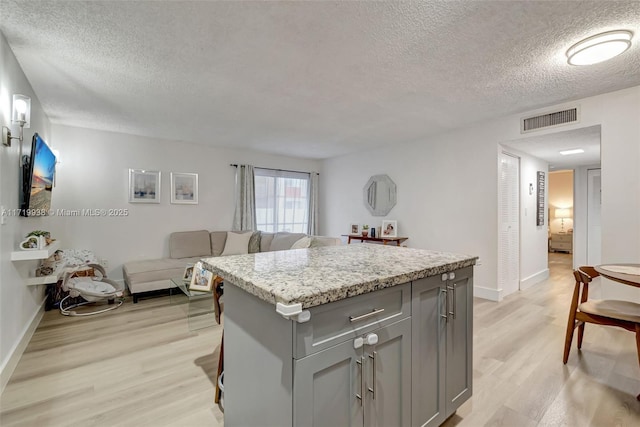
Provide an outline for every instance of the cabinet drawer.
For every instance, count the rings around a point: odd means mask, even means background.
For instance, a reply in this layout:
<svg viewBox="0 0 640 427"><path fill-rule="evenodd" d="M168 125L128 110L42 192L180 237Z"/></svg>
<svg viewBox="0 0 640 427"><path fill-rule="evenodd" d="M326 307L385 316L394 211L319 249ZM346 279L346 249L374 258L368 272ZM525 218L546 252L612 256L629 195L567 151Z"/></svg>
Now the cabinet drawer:
<svg viewBox="0 0 640 427"><path fill-rule="evenodd" d="M294 323L294 343L293 348L294 358L297 359L354 338L380 327L385 326L410 316L411 283L407 283L335 302L311 308L311 318L309 322L303 323Z"/></svg>
<svg viewBox="0 0 640 427"><path fill-rule="evenodd" d="M553 250L568 251L572 250L572 245L571 243L557 242L552 242L551 247Z"/></svg>

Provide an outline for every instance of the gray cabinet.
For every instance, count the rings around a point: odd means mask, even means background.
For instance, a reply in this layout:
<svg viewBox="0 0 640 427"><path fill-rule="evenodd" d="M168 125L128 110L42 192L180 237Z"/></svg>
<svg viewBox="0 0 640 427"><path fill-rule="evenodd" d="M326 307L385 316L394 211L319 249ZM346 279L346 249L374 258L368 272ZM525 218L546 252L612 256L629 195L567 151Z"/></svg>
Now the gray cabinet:
<svg viewBox="0 0 640 427"><path fill-rule="evenodd" d="M370 427L409 426L411 415L411 325L410 317L330 348L294 361L294 426L365 426Z"/></svg>
<svg viewBox="0 0 640 427"><path fill-rule="evenodd" d="M412 339L413 343L412 360L413 372L412 395L412 426L438 426L470 397L472 392L472 300L473 296L472 277L472 267L414 281L412 285Z"/></svg>

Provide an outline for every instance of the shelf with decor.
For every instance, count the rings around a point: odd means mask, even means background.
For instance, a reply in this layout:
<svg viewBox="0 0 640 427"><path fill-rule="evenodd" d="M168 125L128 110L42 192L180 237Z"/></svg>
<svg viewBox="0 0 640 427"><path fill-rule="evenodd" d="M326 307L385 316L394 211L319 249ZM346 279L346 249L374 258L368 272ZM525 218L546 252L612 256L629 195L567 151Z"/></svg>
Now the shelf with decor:
<svg viewBox="0 0 640 427"><path fill-rule="evenodd" d="M55 240L44 248L42 249L27 250L23 250L13 251L11 254L11 260L14 261L37 260L49 258L52 255L60 248L60 244L59 240Z"/></svg>
<svg viewBox="0 0 640 427"><path fill-rule="evenodd" d="M11 252L11 259L13 262L28 261L37 261L46 259L50 257L60 248L61 244L59 240L55 240L44 248L31 250L20 250ZM23 282L25 286L31 286L55 283L57 282L63 270L63 266L59 266L51 275L36 277L24 277L29 275L26 266L22 266L18 269L23 277Z"/></svg>

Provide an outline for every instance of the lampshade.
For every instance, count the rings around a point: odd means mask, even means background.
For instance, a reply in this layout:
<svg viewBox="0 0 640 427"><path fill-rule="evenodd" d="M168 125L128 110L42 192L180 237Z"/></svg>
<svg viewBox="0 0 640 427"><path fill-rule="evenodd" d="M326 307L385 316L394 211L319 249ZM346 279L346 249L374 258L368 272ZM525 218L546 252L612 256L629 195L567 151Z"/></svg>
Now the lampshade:
<svg viewBox="0 0 640 427"><path fill-rule="evenodd" d="M560 209L555 209L555 218L571 218L571 213L570 209L564 208L558 208Z"/></svg>

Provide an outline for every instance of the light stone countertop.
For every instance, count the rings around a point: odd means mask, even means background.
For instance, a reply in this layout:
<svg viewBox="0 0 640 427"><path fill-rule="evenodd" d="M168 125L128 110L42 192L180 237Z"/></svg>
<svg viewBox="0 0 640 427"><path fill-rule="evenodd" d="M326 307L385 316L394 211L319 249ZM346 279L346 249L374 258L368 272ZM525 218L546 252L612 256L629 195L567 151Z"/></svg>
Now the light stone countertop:
<svg viewBox="0 0 640 427"><path fill-rule="evenodd" d="M281 303L290 304L301 303L304 309L427 277L474 265L478 257L411 248L369 244L352 244L241 255L206 258L202 260L205 268L224 278L226 283L236 286L271 304Z"/></svg>

